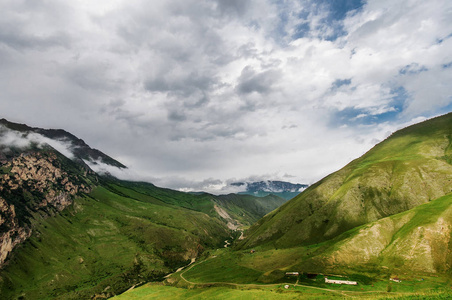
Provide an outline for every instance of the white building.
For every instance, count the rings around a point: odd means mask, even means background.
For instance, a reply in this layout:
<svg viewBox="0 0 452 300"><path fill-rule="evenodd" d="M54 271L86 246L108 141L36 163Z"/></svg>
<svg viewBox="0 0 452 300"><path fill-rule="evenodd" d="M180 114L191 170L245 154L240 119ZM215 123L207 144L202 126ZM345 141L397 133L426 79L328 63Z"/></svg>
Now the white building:
<svg viewBox="0 0 452 300"><path fill-rule="evenodd" d="M285 275L288 276L298 276L299 274L299 272L286 272Z"/></svg>
<svg viewBox="0 0 452 300"><path fill-rule="evenodd" d="M357 282L356 281L340 280L329 279L325 277L325 283L340 284L353 285L357 285Z"/></svg>

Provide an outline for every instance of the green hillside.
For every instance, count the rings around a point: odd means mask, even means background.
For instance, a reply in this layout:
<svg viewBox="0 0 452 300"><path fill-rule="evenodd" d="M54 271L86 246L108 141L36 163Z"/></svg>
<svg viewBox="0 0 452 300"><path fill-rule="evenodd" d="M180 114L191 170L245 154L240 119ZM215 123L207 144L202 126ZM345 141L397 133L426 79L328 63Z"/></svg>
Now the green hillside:
<svg viewBox="0 0 452 300"><path fill-rule="evenodd" d="M217 203L214 195L193 195L156 187L151 184L128 182L101 178L96 187L88 194L81 194L75 198L72 204L60 213L54 212L53 216L43 215L38 211L27 210L26 222L31 224L33 231L30 238L15 248L0 273L0 294L8 299L23 296L27 299L57 298L66 299L86 299L96 294L115 295L140 282L162 280L164 276L210 249L222 247L232 233L227 227L227 221L220 217L214 207L220 207L232 216L240 216L239 221L249 224L260 215L253 210L247 211L246 206L255 208L255 197L240 195L234 200L243 203L236 205L227 201L233 196L220 197L222 203ZM256 209L263 215L273 208L274 203L268 207ZM258 197L258 201L266 201Z"/></svg>
<svg viewBox="0 0 452 300"><path fill-rule="evenodd" d="M331 239L348 230L360 225L411 209L419 205L441 197L452 191L452 114L447 114L406 128L397 132L362 156L338 171L319 181L275 211L266 216L250 228L241 247L246 248L267 244L280 248L317 243Z"/></svg>
<svg viewBox="0 0 452 300"><path fill-rule="evenodd" d="M214 196L214 202L226 209L236 219L244 225L251 225L270 212L284 204L287 200L278 196L271 194L263 197L259 196L253 196L245 194L230 194L226 195Z"/></svg>
<svg viewBox="0 0 452 300"><path fill-rule="evenodd" d="M405 212L388 217L356 228L341 235L329 242L330 246L324 248L319 254L313 255L299 263L292 266L292 268L319 270L333 272L358 272L362 270L373 271L377 273L385 273L389 276L393 274L410 274L410 276L422 276L422 274L441 274L452 275L452 193Z"/></svg>
<svg viewBox="0 0 452 300"><path fill-rule="evenodd" d="M191 194L160 188L148 183L123 181L107 177L100 177L83 165L67 159L50 148L39 149L34 146L26 150L16 149L1 157L0 180L0 223L1 245L0 295L6 299L76 299L103 298L117 295L136 285L151 281L163 281L166 286L148 285L122 295L122 299L143 295L151 297L268 298L308 298L355 297L384 298L388 296L399 298L421 296L448 299L452 279L452 113L398 131L358 159L318 182L290 201L273 196L259 198L248 195L229 195ZM324 282L325 275L359 282L357 286L332 286ZM232 248L224 248L226 239L230 242L250 224L245 239L233 241ZM197 259L195 263L163 280L164 276ZM298 271L300 276L286 276L286 272ZM395 277L402 278L402 284L388 280ZM288 283L292 290L284 288ZM195 292L184 288L196 288Z"/></svg>
<svg viewBox="0 0 452 300"><path fill-rule="evenodd" d="M141 182L134 182L115 180L116 186L116 191L127 193L133 191L145 194L153 197L165 203L180 206L185 208L203 212L214 217L218 217L218 213L215 209L215 204L226 211L234 222L244 226L248 226L254 223L268 213L284 204L286 200L280 197L273 195L269 195L265 197L260 197L242 194L215 195L204 193L191 194L164 188L157 187L151 183Z"/></svg>
<svg viewBox="0 0 452 300"><path fill-rule="evenodd" d="M217 252L178 275L165 281L174 286L229 286L244 288L262 284L273 285L285 283L297 286L307 286L330 292L341 291L342 295L367 295L371 298L386 297L422 299L448 299L452 282L452 167L450 163L452 134L452 113L398 131L364 155L309 188L299 196L267 215L250 228L245 239L230 250ZM324 277L358 281L358 286L336 286L324 283ZM299 272L298 276L286 276L286 272ZM390 277L402 282L389 281Z"/></svg>
<svg viewBox="0 0 452 300"><path fill-rule="evenodd" d="M77 299L88 298L107 289L109 293L116 294L141 281L156 280L200 254L207 248L222 246L222 241L229 236L229 232L220 220L199 212L161 203L157 200L143 194L135 194L133 198L117 194L103 187L97 187L91 194L75 199L73 204L60 215L43 219L37 216L34 220L36 226L31 237L15 250L4 268L0 271L1 281L1 294L7 297L23 295L28 299L40 299L48 297L66 299Z"/></svg>
<svg viewBox="0 0 452 300"><path fill-rule="evenodd" d="M252 252L248 250L223 249L212 253L205 259L166 280L165 283L175 286L171 288L152 285L147 285L134 292L126 293L117 299L147 299L139 295L152 295L157 299L166 293L180 298L196 293L185 290L187 287L196 289L197 293L212 294L213 299L220 299L229 295L233 297L272 297L279 300L288 297L312 299L328 299L336 297L356 297L370 299L447 299L451 298L452 278L452 193L410 210L363 225L343 233L333 239L317 244L280 249L274 249L267 245L255 247ZM357 281L358 286L332 285L324 282L324 277L336 279ZM298 272L299 276L287 276L285 272ZM396 278L402 282L389 281L389 278ZM282 288L286 284L291 288L287 290Z"/></svg>

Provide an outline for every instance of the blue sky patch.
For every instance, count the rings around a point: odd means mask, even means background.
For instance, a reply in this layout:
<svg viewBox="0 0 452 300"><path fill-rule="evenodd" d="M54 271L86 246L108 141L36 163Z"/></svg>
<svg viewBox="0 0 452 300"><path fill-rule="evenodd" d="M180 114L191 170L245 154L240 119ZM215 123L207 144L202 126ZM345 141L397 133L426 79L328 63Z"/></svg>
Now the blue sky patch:
<svg viewBox="0 0 452 300"><path fill-rule="evenodd" d="M336 111L333 118L331 118L333 127L345 125L349 126L366 125L370 125L395 120L400 112L395 106L394 109L380 114L374 115L370 114L368 109L358 108L353 107L349 107L340 111Z"/></svg>
<svg viewBox="0 0 452 300"><path fill-rule="evenodd" d="M393 96L391 104L391 106L395 108L397 112L401 112L403 110L405 103L409 97L409 95L405 88L402 86L401 86L391 89L391 93Z"/></svg>
<svg viewBox="0 0 452 300"><path fill-rule="evenodd" d="M442 43L449 38L450 38L452 37L452 33L443 38L437 39L437 44L441 44Z"/></svg>
<svg viewBox="0 0 452 300"><path fill-rule="evenodd" d="M336 79L332 84L332 85L331 89L334 90L342 86L346 85L350 85L351 83L351 78L347 79Z"/></svg>
<svg viewBox="0 0 452 300"><path fill-rule="evenodd" d="M310 26L308 22L304 22L306 23L301 23L297 25L295 29L295 33L292 35L292 39L295 40L309 35L310 30Z"/></svg>
<svg viewBox="0 0 452 300"><path fill-rule="evenodd" d="M396 120L398 116L403 110L406 100L410 97L404 87L401 86L391 89L391 94L393 95L392 100L388 105L388 110L380 114L372 114L372 108L364 108L348 107L340 111L335 111L332 118L331 125L335 127L345 125L350 126L363 125L367 125L376 124L384 122L390 122Z"/></svg>
<svg viewBox="0 0 452 300"><path fill-rule="evenodd" d="M288 34L286 27L290 15L300 20L293 30L292 36L289 37L293 40L305 37L312 37L314 32L321 35L317 38L333 41L339 37L347 34L343 27L342 22L351 11L358 11L365 5L365 0L315 0L299 1L303 7L300 11L296 12L291 11L291 6L282 0L276 0L275 3L279 11L279 21L275 30L277 36L275 40L284 39ZM325 9L327 11L326 18L325 16L315 29L311 27L312 16L325 15Z"/></svg>
<svg viewBox="0 0 452 300"><path fill-rule="evenodd" d="M344 30L342 21L346 18L347 14L352 11L359 11L364 5L366 1L360 0L323 0L319 1L314 2L319 6L326 7L329 11L328 15L323 21L325 22L320 26L326 26L332 29L334 31L330 34L322 37L326 40L333 41L337 39L338 37L346 35L348 33Z"/></svg>
<svg viewBox="0 0 452 300"><path fill-rule="evenodd" d="M428 68L424 66L422 66L417 63L412 63L408 65L407 65L399 70L399 74L404 75L411 75L418 74L425 71L428 71Z"/></svg>
<svg viewBox="0 0 452 300"><path fill-rule="evenodd" d="M442 68L445 69L452 67L452 62L448 62L450 63L444 64L443 63Z"/></svg>

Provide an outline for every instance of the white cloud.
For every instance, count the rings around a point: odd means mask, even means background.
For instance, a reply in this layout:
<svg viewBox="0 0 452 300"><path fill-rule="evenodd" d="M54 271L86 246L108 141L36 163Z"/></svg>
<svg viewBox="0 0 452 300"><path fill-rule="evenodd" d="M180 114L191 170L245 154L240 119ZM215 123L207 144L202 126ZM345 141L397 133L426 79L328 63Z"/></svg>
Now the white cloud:
<svg viewBox="0 0 452 300"><path fill-rule="evenodd" d="M452 102L451 69L443 67L452 61L452 5L450 1L385 1L369 0L358 11L349 11L344 20L331 20L330 2L306 1L165 1L79 1L64 3L57 1L32 4L6 0L0 4L0 10L4 13L0 22L0 107L5 118L41 127L63 128L125 164L136 173L127 176L152 180L166 186L188 188L212 177L224 182L230 178L245 178L253 174L294 174L294 181L311 183L360 155L392 131L415 118L437 115ZM302 34L299 29L309 30Z"/></svg>
<svg viewBox="0 0 452 300"><path fill-rule="evenodd" d="M35 133L20 133L20 132L11 130L1 125L0 126L0 145L7 149L13 147L17 148L22 149L26 148L33 144L39 147L42 147L46 145L50 146L65 156L70 159L74 158L71 148L72 144L68 141L50 139L39 134Z"/></svg>

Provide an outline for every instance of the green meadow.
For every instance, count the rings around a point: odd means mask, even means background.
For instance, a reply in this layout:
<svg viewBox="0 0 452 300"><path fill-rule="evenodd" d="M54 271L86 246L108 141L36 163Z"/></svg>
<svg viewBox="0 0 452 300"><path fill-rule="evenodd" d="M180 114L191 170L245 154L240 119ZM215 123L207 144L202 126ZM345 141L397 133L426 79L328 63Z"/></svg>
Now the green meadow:
<svg viewBox="0 0 452 300"><path fill-rule="evenodd" d="M227 286L223 285L197 286L186 288L162 285L161 283L149 283L126 292L112 299L119 300L170 299L281 299L347 299L351 298L368 299L408 299L412 300L435 299L451 299L452 293L441 289L430 288L424 289L419 289L415 291L411 288L405 288L401 286L396 286L386 282L379 283L372 286L359 286L355 288L334 285L323 287L288 284L289 288L285 288L286 283L269 285L247 285ZM391 289L387 288L391 285Z"/></svg>

